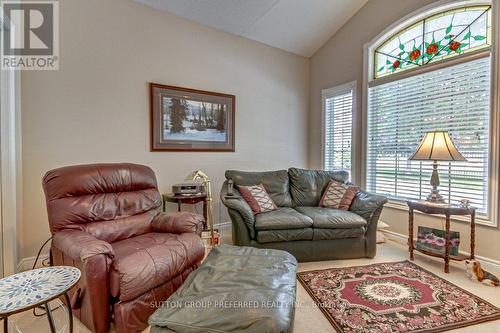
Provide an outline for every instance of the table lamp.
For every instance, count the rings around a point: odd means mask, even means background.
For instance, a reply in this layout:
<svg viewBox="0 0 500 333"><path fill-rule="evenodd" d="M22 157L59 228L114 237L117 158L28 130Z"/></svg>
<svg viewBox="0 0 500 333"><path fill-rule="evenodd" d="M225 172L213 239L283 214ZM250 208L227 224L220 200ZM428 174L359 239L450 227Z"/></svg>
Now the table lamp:
<svg viewBox="0 0 500 333"><path fill-rule="evenodd" d="M211 182L207 174L200 170L196 170L187 175L186 180L195 180L202 181L205 187L205 191L207 196L207 224L210 228L211 238L211 242L215 247L215 238L213 218L212 198L211 187Z"/></svg>
<svg viewBox="0 0 500 333"><path fill-rule="evenodd" d="M438 171L438 161L466 161L466 160L453 143L449 134L447 131L432 131L426 133L424 137L413 155L408 160L428 161L426 160L433 161L433 169L430 183L432 186L432 191L427 197L427 201L435 203L445 203L444 198L439 193L438 186L440 185Z"/></svg>

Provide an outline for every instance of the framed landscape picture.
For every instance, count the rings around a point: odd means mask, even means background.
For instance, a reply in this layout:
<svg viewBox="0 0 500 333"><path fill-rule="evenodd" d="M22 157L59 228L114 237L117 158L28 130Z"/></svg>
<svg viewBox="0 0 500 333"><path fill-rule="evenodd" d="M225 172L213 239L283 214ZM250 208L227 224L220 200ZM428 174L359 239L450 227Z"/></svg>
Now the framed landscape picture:
<svg viewBox="0 0 500 333"><path fill-rule="evenodd" d="M209 151L213 152L220 151L235 152L235 96L232 95L150 83L151 133L151 151Z"/></svg>

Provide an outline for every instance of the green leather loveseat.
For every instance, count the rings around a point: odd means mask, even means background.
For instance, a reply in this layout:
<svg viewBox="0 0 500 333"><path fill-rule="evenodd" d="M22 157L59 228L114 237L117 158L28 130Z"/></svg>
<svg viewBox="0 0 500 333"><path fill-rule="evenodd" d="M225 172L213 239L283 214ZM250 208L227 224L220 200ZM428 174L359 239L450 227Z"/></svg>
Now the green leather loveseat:
<svg viewBox="0 0 500 333"><path fill-rule="evenodd" d="M232 223L233 241L234 245L285 250L294 255L298 261L313 261L367 257L372 258L376 253L376 232L378 219L387 200L385 197L368 193L363 191L358 192L348 211L319 207L318 205L324 190L331 178L344 183L348 178L348 173L344 171L328 171L291 168L287 170L264 172L250 172L231 170L225 172L226 180L231 178L235 186L234 195L231 199L227 195L227 181L223 184L220 195L222 203L227 207ZM237 185L249 186L263 184L279 210L254 215L250 207L237 191Z"/></svg>

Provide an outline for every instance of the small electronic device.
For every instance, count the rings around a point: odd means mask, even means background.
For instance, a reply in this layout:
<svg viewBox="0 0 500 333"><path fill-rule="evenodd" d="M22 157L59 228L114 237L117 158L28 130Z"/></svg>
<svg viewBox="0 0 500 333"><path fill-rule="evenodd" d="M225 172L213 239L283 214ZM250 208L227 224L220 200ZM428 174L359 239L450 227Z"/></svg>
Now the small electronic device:
<svg viewBox="0 0 500 333"><path fill-rule="evenodd" d="M227 183L227 192L225 198L226 199L240 199L240 197L236 196L234 192L234 180L233 182L232 178L228 178Z"/></svg>
<svg viewBox="0 0 500 333"><path fill-rule="evenodd" d="M234 183L232 179L233 178L229 178L227 182L227 196L233 196L234 194L233 190L234 188Z"/></svg>
<svg viewBox="0 0 500 333"><path fill-rule="evenodd" d="M186 182L184 183L174 184L172 187L172 192L176 195L186 195L186 196L199 194L200 193L205 193L205 187L203 183L199 182Z"/></svg>

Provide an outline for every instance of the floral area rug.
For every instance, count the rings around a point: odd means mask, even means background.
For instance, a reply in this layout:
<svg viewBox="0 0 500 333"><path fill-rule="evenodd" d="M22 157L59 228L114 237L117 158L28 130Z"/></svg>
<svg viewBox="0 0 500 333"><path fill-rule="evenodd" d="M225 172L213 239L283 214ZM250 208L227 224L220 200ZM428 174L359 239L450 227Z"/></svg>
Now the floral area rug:
<svg viewBox="0 0 500 333"><path fill-rule="evenodd" d="M496 319L500 319L500 309L480 298L456 286L408 261L386 263L344 268L340 268L303 272L298 273L298 279L337 331L343 333L349 333L440 332Z"/></svg>

